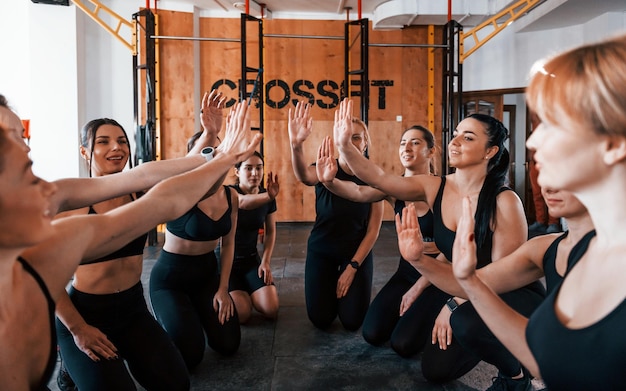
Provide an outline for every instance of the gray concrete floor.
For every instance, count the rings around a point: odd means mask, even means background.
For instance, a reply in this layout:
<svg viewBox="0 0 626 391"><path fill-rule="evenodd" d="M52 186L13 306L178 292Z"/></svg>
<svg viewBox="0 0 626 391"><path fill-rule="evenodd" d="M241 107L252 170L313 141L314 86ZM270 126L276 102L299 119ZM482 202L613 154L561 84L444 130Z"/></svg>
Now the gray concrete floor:
<svg viewBox="0 0 626 391"><path fill-rule="evenodd" d="M496 375L497 370L489 364L481 363L466 375L456 381L445 384L430 384L422 376L419 356L409 359L400 358L388 346L374 347L365 342L359 332L348 332L336 321L329 330L321 331L312 326L307 317L304 298L304 268L307 238L312 224L296 223L280 223L278 227L277 240L272 262L272 270L279 293L280 309L277 321L266 320L256 313L247 325L242 326L242 341L238 353L232 357L223 358L207 347L203 363L192 372L192 390L198 391L215 390L439 390L445 391L484 390L490 386L492 377ZM380 290L397 268L399 255L393 223L385 222L382 227L379 238L374 248L375 269L372 298ZM160 245L145 248L145 265L142 279L146 288L148 277L160 250ZM540 381L534 380L533 384L536 390L544 388ZM58 391L54 377L49 386L52 391Z"/></svg>

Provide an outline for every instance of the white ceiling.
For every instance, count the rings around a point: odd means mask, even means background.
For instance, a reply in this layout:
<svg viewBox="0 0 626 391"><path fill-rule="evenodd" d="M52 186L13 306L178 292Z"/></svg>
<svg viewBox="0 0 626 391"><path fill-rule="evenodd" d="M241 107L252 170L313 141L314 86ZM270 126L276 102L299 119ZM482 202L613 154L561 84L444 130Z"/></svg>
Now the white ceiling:
<svg viewBox="0 0 626 391"><path fill-rule="evenodd" d="M626 12L626 0L544 0L520 20L521 27L517 30L529 31L542 30L581 24L607 12ZM374 23L374 28L400 28L405 25L432 24L444 24L447 20L447 0L361 0L362 16L370 18ZM346 7L350 8L350 20L357 19L358 0L257 0L257 4L264 4L266 8L271 11L274 18L311 19L344 19L346 15ZM473 26L517 1L515 0L452 0L453 10L453 18L466 26ZM229 13L242 13L241 7L236 8L235 3L245 4L245 0L165 0L193 5L208 12ZM250 0L252 8L256 8L255 0Z"/></svg>

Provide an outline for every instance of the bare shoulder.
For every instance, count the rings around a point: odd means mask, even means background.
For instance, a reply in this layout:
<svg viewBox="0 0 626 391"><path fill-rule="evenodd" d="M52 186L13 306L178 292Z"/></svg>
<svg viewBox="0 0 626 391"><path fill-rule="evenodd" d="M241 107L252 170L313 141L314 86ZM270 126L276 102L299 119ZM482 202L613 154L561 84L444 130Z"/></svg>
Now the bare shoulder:
<svg viewBox="0 0 626 391"><path fill-rule="evenodd" d="M80 216L72 216L55 220L52 224L52 232L50 236L40 243L25 250L22 255L42 277L55 299L67 283L81 260L88 246L92 241L95 234L107 225L103 223L106 218L102 215L82 215Z"/></svg>
<svg viewBox="0 0 626 391"><path fill-rule="evenodd" d="M502 191L498 194L497 199L498 206L502 205L505 206L518 205L522 205L521 199L514 190L510 189L505 189L507 190Z"/></svg>

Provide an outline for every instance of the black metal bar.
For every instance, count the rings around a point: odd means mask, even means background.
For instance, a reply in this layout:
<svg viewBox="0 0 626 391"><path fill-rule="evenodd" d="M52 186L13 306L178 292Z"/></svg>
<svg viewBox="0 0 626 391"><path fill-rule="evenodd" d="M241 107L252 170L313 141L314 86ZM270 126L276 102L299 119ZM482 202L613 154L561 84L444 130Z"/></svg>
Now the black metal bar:
<svg viewBox="0 0 626 391"><path fill-rule="evenodd" d="M263 20L246 14L241 14L241 77L239 87L240 101L245 102L247 95L247 82L249 73L256 73L255 80L249 103L257 96L259 112L259 128L254 130L259 130L263 135L264 129L264 91L263 52ZM248 66L247 45L247 22L256 22L258 29L258 39L259 45L258 50L259 62L257 67ZM264 140L262 139L260 146L261 153L264 151Z"/></svg>
<svg viewBox="0 0 626 391"><path fill-rule="evenodd" d="M156 124L157 120L156 101L156 70L155 19L154 14L148 9L144 9L132 15L133 19L139 22L140 18L144 18L145 24L137 23L138 28L143 28L145 36L143 43L143 49L145 56L145 64L139 64L139 53L133 56L133 94L134 98L133 109L136 145L135 150L135 164L156 160ZM157 232L155 228L148 232L148 245L152 246L157 243ZM141 114L139 109L145 103L145 123L141 126L140 121ZM143 103L140 91L140 83L145 83L146 88ZM136 37L137 41L140 34L137 31Z"/></svg>
<svg viewBox="0 0 626 391"><path fill-rule="evenodd" d="M368 18L364 18L356 21L346 22L345 27L344 56L344 87L342 90L342 99L351 96L351 91L352 81L349 76L355 75L359 75L359 85L360 91L357 92L360 99L360 117L367 126L368 122L369 102L369 22ZM350 26L359 26L359 34L355 40L360 38L359 53L360 69L350 69L349 59L349 55L351 44L349 41L350 35Z"/></svg>
<svg viewBox="0 0 626 391"><path fill-rule="evenodd" d="M442 169L441 171L443 175L450 173L450 169L448 163L448 151L447 146L451 139L451 135L457 123L462 117L462 65L459 58L460 48L460 37L463 27L457 22L453 20L444 25L443 38L446 49L444 50L443 67L442 110L442 130L441 143Z"/></svg>

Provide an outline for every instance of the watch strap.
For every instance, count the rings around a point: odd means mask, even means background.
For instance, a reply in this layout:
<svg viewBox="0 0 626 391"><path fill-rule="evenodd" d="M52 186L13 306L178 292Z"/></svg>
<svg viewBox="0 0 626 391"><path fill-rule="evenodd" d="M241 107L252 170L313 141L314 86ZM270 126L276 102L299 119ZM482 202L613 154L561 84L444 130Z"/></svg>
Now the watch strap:
<svg viewBox="0 0 626 391"><path fill-rule="evenodd" d="M452 297L447 300L446 305L449 308L450 312L454 312L458 307L458 305L454 299L454 297Z"/></svg>

